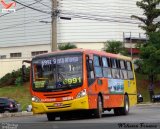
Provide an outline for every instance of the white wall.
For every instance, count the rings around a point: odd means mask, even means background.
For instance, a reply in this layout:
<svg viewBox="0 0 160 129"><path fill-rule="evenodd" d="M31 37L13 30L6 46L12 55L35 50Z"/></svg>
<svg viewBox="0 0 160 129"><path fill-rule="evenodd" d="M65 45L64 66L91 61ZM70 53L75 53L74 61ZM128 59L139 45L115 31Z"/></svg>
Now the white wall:
<svg viewBox="0 0 160 129"><path fill-rule="evenodd" d="M4 76L4 75L13 71L14 70L16 70L22 67L22 60L31 60L31 58L24 58L22 59L6 59L0 60L0 78Z"/></svg>
<svg viewBox="0 0 160 129"><path fill-rule="evenodd" d="M10 53L15 53L19 52L22 53L22 58L31 57L31 52L38 51L46 51L50 52L51 51L50 44L43 44L45 45L41 44L39 45L33 45L23 46L19 46L5 47L0 47L0 55L7 55L7 59L11 58L10 57Z"/></svg>
<svg viewBox="0 0 160 129"><path fill-rule="evenodd" d="M63 20L59 19L58 24L58 41L61 42L103 42L109 40L118 40L123 41L123 32L130 32L134 35L135 34L144 33L140 28L139 29L137 25L141 23L134 19L131 19L131 15L137 15L141 16L143 12L136 5L136 1L138 0L97 0L99 1L91 0L80 0L82 1L74 0L64 0L59 2L59 8L61 12L60 16L66 17L70 17L72 19L70 20Z"/></svg>

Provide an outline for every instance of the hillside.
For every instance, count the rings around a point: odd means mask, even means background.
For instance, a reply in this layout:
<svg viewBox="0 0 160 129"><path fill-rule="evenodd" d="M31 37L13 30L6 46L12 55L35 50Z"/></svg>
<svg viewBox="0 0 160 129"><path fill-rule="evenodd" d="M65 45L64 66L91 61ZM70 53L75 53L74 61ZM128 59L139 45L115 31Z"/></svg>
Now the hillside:
<svg viewBox="0 0 160 129"><path fill-rule="evenodd" d="M22 86L14 86L16 85L12 86L6 86L2 88L0 88L0 97L6 97L16 99L14 100L18 101L18 103L20 103L23 110L26 110L27 105L30 104L31 104L31 97L29 91L29 83L27 83Z"/></svg>

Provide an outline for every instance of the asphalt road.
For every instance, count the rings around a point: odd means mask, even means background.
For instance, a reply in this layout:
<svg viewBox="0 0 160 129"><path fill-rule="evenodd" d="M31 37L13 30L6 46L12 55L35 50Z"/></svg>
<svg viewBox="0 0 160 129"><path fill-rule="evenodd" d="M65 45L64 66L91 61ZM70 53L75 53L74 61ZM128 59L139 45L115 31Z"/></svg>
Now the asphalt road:
<svg viewBox="0 0 160 129"><path fill-rule="evenodd" d="M31 116L19 117L1 118L0 120L0 124L1 122L0 128L4 129L8 129L12 128L17 129L43 129L82 129L86 128L91 129L103 129L109 128L107 129L118 128L154 128L160 128L160 118L160 104L152 104L154 105L148 104L150 105L138 105L134 107L131 108L130 111L129 115L125 116L114 116L113 112L106 112L104 113L102 118L101 119L87 118L77 118L66 120L60 120L58 117L56 121L51 121L53 122L48 121L46 115L39 115Z"/></svg>

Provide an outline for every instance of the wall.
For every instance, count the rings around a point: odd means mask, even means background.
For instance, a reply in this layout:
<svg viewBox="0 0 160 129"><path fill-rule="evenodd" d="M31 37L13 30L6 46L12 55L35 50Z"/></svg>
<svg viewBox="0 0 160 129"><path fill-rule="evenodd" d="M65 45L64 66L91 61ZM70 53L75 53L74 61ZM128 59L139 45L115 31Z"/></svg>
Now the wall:
<svg viewBox="0 0 160 129"><path fill-rule="evenodd" d="M29 60L32 58L24 58L22 59L6 59L0 60L0 78L4 76L4 75L13 71L14 70L16 70L22 67L22 60Z"/></svg>

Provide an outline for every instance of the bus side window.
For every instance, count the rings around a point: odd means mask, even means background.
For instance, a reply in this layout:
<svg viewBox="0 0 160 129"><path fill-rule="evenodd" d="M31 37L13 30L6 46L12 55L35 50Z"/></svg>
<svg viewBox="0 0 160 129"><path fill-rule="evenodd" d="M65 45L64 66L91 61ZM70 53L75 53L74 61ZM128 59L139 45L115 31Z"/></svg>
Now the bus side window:
<svg viewBox="0 0 160 129"><path fill-rule="evenodd" d="M124 79L122 72L121 65L120 64L120 60L117 60L117 67L118 65L120 79Z"/></svg>
<svg viewBox="0 0 160 129"><path fill-rule="evenodd" d="M103 72L103 76L106 77L111 78L112 77L111 72L111 70L109 66L110 66L109 59L110 58L102 57L102 63L103 69L102 67Z"/></svg>
<svg viewBox="0 0 160 129"><path fill-rule="evenodd" d="M94 56L94 66L95 76L98 77L103 77L101 65L101 63L102 65L101 60L99 56Z"/></svg>
<svg viewBox="0 0 160 129"><path fill-rule="evenodd" d="M126 63L128 72L128 77L130 80L134 79L132 68L132 63L127 61Z"/></svg>
<svg viewBox="0 0 160 129"><path fill-rule="evenodd" d="M112 67L112 74L113 78L119 79L120 77L120 73L118 64L116 59L111 59Z"/></svg>
<svg viewBox="0 0 160 129"><path fill-rule="evenodd" d="M128 79L127 71L126 68L126 64L124 60L120 60L120 64L123 77L123 79Z"/></svg>

